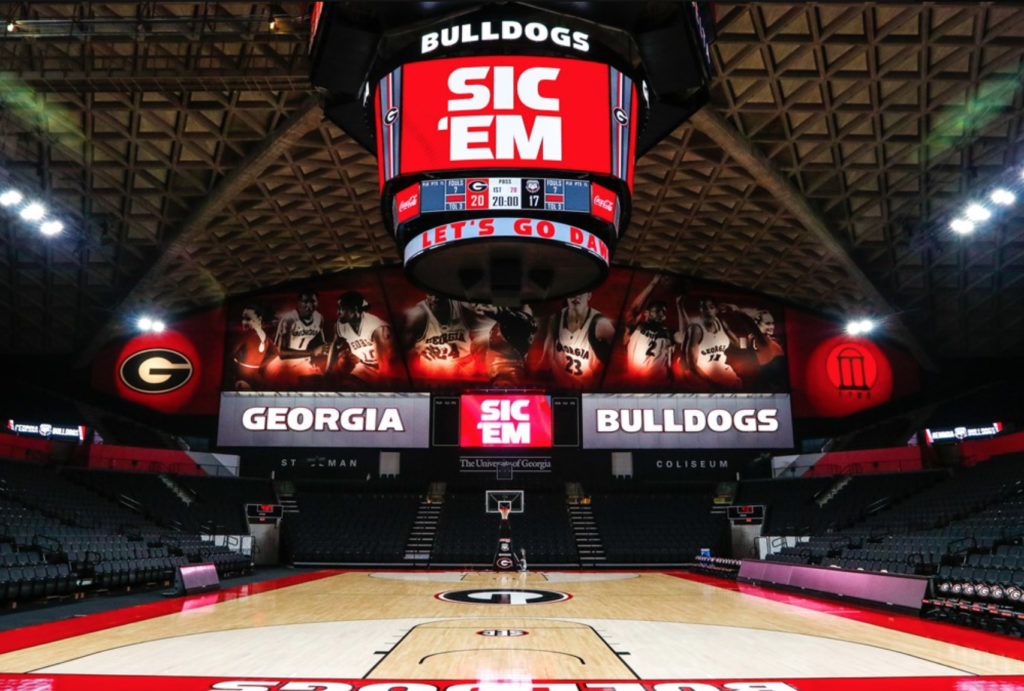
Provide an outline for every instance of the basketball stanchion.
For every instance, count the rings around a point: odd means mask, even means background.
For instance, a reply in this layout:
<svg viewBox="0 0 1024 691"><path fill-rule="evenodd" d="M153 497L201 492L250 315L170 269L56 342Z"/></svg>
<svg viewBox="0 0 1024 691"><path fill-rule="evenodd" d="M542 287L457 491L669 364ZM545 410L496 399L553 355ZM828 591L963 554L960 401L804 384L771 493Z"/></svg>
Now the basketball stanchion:
<svg viewBox="0 0 1024 691"><path fill-rule="evenodd" d="M510 515L514 513L523 513L523 490L485 490L485 512L490 513L498 513L500 518L497 548L492 562L495 570L500 571L510 571L522 568L520 557L513 548Z"/></svg>
<svg viewBox="0 0 1024 691"><path fill-rule="evenodd" d="M494 559L494 568L499 571L511 571L517 568L518 557L512 549L511 534L511 526L509 520L509 516L511 512L511 501L499 501L498 510L500 517L500 523L497 550Z"/></svg>

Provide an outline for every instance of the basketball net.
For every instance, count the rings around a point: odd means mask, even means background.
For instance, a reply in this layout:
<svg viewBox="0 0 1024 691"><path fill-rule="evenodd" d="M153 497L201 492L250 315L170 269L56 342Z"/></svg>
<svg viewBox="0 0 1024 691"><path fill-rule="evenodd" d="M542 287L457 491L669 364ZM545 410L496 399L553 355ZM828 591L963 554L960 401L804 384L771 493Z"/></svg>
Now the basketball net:
<svg viewBox="0 0 1024 691"><path fill-rule="evenodd" d="M499 514L500 512L501 520L504 522L508 520L511 510L511 502L499 502L498 509Z"/></svg>

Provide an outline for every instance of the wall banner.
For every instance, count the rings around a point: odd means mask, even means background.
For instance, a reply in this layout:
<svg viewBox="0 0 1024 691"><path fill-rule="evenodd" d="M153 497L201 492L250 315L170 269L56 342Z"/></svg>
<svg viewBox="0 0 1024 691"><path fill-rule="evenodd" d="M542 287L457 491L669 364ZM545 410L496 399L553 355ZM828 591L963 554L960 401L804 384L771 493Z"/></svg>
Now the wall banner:
<svg viewBox="0 0 1024 691"><path fill-rule="evenodd" d="M685 395L637 394L599 395L582 394L583 447L613 449L746 448L787 448L793 446L793 437L789 396L785 394Z"/></svg>
<svg viewBox="0 0 1024 691"><path fill-rule="evenodd" d="M426 448L429 444L430 399L427 393L358 394L354 393L282 393L226 392L222 394L218 431L218 442L221 446L320 447Z"/></svg>

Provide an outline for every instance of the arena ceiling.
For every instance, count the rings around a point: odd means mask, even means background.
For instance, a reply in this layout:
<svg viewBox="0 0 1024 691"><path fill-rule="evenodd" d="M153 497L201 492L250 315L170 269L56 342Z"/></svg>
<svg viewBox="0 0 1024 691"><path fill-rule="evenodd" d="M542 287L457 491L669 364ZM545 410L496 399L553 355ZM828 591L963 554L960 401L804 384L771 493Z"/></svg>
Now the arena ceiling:
<svg viewBox="0 0 1024 691"><path fill-rule="evenodd" d="M1024 213L1020 204L1000 213L970 237L955 236L948 225L966 203L1005 181L1019 185L1024 141L1024 8L992 3L718 3L711 102L638 161L632 224L612 258L617 265L663 269L761 292L832 316L875 315L928 366L952 358L1017 357L1024 346ZM218 303L228 296L303 278L399 262L396 245L381 222L375 159L323 116L308 77L308 3L54 3L1 3L7 23L0 40L0 183L14 183L43 197L66 223L64 234L46 239L17 218L0 211L0 353L62 355L84 361L144 307L171 316Z"/></svg>

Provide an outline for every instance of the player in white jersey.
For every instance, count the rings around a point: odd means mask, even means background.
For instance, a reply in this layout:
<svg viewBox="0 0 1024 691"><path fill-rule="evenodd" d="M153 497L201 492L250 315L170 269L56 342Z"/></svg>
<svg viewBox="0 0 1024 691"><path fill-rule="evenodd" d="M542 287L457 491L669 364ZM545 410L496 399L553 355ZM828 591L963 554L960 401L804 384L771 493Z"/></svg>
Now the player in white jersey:
<svg viewBox="0 0 1024 691"><path fill-rule="evenodd" d="M272 378L285 385L300 385L310 383L314 377L319 378L323 373L312 360L325 342L322 314L317 310L318 300L317 294L310 290L303 290L298 295L297 307L280 314L278 318L278 325L274 341L280 361L280 366L273 369ZM268 378L272 377L268 370Z"/></svg>
<svg viewBox="0 0 1024 691"><path fill-rule="evenodd" d="M338 314L334 336L335 352L339 343L347 343L347 349L342 350L349 359L351 366L350 375L364 382L377 381L388 376L393 352L393 340L391 326L376 316L368 313L369 305L360 293L353 290L340 295L337 302Z"/></svg>
<svg viewBox="0 0 1024 691"><path fill-rule="evenodd" d="M626 367L631 383L666 384L672 379L672 359L675 347L674 335L666 325L667 307L663 301L650 299L651 293L665 278L656 275L633 302L629 310L627 328L624 338L627 355Z"/></svg>
<svg viewBox="0 0 1024 691"><path fill-rule="evenodd" d="M437 378L445 380L478 378L481 348L474 348L473 330L478 318L470 305L460 301L428 294L425 298L407 311L403 333L406 346L409 350L409 363L414 377Z"/></svg>
<svg viewBox="0 0 1024 691"><path fill-rule="evenodd" d="M567 299L567 306L550 318L546 334L543 359L550 369L556 384L570 388L580 388L590 385L602 370L609 357L614 337L614 324L601 313L588 305L592 294L587 292Z"/></svg>
<svg viewBox="0 0 1024 691"><path fill-rule="evenodd" d="M680 336L682 343L682 358L690 374L695 376L711 390L722 390L735 391L742 387L742 381L727 361L726 351L735 340L725 323L718 317L718 310L715 301L710 298L703 298L699 301L700 319L695 321L690 319L682 305L682 297L676 300L680 325L686 325Z"/></svg>

